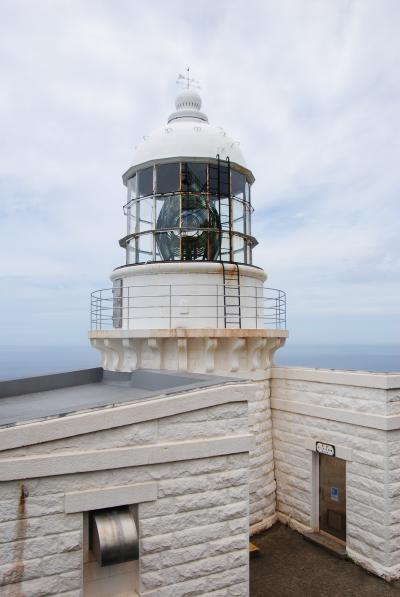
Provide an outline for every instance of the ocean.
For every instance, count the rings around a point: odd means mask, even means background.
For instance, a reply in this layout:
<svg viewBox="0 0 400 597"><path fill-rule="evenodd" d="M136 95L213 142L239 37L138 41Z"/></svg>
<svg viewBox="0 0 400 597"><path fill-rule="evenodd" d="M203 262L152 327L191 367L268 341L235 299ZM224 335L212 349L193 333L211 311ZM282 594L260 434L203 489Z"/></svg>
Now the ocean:
<svg viewBox="0 0 400 597"><path fill-rule="evenodd" d="M376 371L400 372L400 345L293 345L289 343L275 353L275 365L282 365L338 369ZM0 380L19 378L100 366L100 357L98 352L90 346L38 346L34 347L18 346L0 347Z"/></svg>
<svg viewBox="0 0 400 597"><path fill-rule="evenodd" d="M359 370L375 372L400 372L400 344L355 345L292 345L289 343L275 353L275 364L280 365L351 370Z"/></svg>

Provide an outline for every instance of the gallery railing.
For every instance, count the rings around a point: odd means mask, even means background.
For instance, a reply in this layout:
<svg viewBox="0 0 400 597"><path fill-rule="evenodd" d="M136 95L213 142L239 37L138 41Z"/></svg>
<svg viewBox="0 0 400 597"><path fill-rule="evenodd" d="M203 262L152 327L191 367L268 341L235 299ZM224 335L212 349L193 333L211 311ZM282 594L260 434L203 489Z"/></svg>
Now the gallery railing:
<svg viewBox="0 0 400 597"><path fill-rule="evenodd" d="M282 290L260 286L234 285L230 284L220 284L162 285L140 286L122 286L98 290L91 293L91 330L100 330L119 328L128 329L143 328L207 327L226 328L263 328L286 329L286 293Z"/></svg>

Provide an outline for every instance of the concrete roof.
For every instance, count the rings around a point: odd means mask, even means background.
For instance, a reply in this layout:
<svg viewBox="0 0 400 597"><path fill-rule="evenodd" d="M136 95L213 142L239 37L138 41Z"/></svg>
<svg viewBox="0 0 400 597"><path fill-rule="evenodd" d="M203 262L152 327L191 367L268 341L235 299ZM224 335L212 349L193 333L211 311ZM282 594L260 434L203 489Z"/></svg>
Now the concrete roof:
<svg viewBox="0 0 400 597"><path fill-rule="evenodd" d="M119 373L105 372L98 368L58 374L0 382L0 427L4 427L54 417L59 417L78 412L111 407L118 404L146 400L162 396L228 383L239 383L243 381L236 378L168 371L138 370L131 373Z"/></svg>

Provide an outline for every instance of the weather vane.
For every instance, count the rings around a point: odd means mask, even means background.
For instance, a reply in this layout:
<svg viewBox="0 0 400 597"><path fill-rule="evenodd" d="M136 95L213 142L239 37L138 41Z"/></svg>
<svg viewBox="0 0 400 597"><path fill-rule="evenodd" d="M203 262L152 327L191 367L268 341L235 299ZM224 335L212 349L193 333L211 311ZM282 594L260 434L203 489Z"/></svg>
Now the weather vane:
<svg viewBox="0 0 400 597"><path fill-rule="evenodd" d="M200 82L195 79L190 77L190 66L187 66L185 70L186 70L186 75L178 74L178 78L176 82L178 84L189 89L190 87L199 89L200 87L199 83Z"/></svg>

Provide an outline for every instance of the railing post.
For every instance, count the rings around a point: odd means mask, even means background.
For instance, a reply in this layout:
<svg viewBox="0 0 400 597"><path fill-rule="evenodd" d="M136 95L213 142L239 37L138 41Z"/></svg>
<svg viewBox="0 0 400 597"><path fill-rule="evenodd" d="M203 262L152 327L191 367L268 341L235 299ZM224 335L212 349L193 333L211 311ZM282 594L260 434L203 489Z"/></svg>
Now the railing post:
<svg viewBox="0 0 400 597"><path fill-rule="evenodd" d="M216 324L217 330L219 327L219 288L217 283L216 288L216 315L217 315L216 320Z"/></svg>
<svg viewBox="0 0 400 597"><path fill-rule="evenodd" d="M127 322L127 329L130 329L130 321L131 317L130 310L131 287L127 286L126 288L125 286L127 293L127 318L126 316ZM123 329L124 325L124 299L122 299L122 303L121 308L122 306L121 321L121 326Z"/></svg>
<svg viewBox="0 0 400 597"><path fill-rule="evenodd" d="M169 318L170 326L169 324L170 330L172 327L172 287L170 283L169 288Z"/></svg>
<svg viewBox="0 0 400 597"><path fill-rule="evenodd" d="M101 331L102 327L102 311L103 305L102 294L102 290L100 290L100 315L99 328Z"/></svg>
<svg viewBox="0 0 400 597"><path fill-rule="evenodd" d="M284 324L285 330L287 326L286 315L286 293L284 293Z"/></svg>
<svg viewBox="0 0 400 597"><path fill-rule="evenodd" d="M256 330L258 327L258 287L256 284L255 289L255 306L256 324Z"/></svg>

